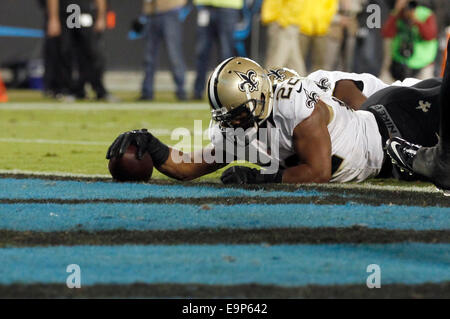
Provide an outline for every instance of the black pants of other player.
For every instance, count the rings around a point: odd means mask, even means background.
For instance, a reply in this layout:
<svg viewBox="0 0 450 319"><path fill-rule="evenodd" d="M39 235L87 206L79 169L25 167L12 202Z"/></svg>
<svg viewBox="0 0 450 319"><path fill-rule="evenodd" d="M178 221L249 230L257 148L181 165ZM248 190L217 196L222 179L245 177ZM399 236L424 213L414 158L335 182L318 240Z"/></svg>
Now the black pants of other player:
<svg viewBox="0 0 450 319"><path fill-rule="evenodd" d="M99 99L104 98L107 92L103 84L103 78L105 63L105 59L101 50L102 42L102 34L94 31L93 27L86 27L69 29L63 26L61 37L61 41L63 57L63 67L67 72L72 73L72 65L75 63L78 67L78 78L71 83L71 90L74 95L79 98L84 98L86 94L85 91L85 84L89 83Z"/></svg>
<svg viewBox="0 0 450 319"><path fill-rule="evenodd" d="M44 68L45 71L43 81L44 79L44 89L46 94L56 95L61 94L71 94L71 70L65 70L62 63L61 37L50 37L46 36L44 40L43 50ZM43 29L45 33L47 32L48 18L46 4L46 0L38 0L39 3L43 11L44 17L44 22Z"/></svg>
<svg viewBox="0 0 450 319"><path fill-rule="evenodd" d="M70 65L68 70L65 69L62 64L61 43L61 37L46 37L44 43L44 65L45 69L44 80L44 85L46 93L54 95L63 94L70 94L72 89L72 83L71 76L72 70Z"/></svg>
<svg viewBox="0 0 450 319"><path fill-rule="evenodd" d="M389 115L400 133L401 137L415 144L426 146L434 146L438 141L437 135L439 131L440 115L441 111L440 98L442 80L436 78L422 81L411 87L402 87L392 86L379 91L370 97L364 104L362 108L370 111L375 115L382 138L383 146L391 136L387 126L378 112L374 111L373 105L382 105ZM382 170L378 177L388 177L395 176L396 178L409 179L410 178L394 170L386 153Z"/></svg>

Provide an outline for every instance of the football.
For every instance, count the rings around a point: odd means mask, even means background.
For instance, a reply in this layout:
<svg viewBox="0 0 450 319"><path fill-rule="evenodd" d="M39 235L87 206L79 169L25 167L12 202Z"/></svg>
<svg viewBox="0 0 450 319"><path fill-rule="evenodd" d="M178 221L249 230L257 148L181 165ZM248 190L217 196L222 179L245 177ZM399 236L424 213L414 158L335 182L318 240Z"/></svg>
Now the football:
<svg viewBox="0 0 450 319"><path fill-rule="evenodd" d="M128 181L138 181L143 182L147 181L151 178L153 170L153 162L151 156L146 152L140 161L136 156L136 151L137 149L135 145L130 145L124 154L121 158L111 158L108 165L109 170L114 180L121 181L121 182Z"/></svg>

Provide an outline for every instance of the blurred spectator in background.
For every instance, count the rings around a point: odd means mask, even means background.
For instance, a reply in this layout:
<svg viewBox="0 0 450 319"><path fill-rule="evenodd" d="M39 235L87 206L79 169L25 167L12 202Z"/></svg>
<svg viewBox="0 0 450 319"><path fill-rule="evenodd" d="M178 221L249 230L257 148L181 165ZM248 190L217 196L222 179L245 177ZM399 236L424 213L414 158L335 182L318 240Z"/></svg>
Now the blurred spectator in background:
<svg viewBox="0 0 450 319"><path fill-rule="evenodd" d="M178 100L186 100L186 95L184 87L186 66L184 61L182 41L183 32L181 19L179 17L181 8L186 5L187 0L143 0L143 14L147 17L144 34L146 39L145 60L145 76L142 85L142 90L140 100L153 100L154 91L154 76L157 66L158 52L161 41L165 42L171 65L171 69L174 81L176 85L176 96Z"/></svg>
<svg viewBox="0 0 450 319"><path fill-rule="evenodd" d="M441 65L443 65L445 61L443 61L444 54L447 48L447 44L448 42L447 38L450 33L450 11L449 7L450 3L448 0L431 0L431 6L430 6L434 13L435 13L438 27L438 40L440 44L440 49L438 52L438 56L436 60L435 67L434 76L436 77L441 76Z"/></svg>
<svg viewBox="0 0 450 319"><path fill-rule="evenodd" d="M51 8L48 0L38 0L39 3L44 13L44 24L45 34L43 51L44 67L44 95L61 100L74 99L71 95L71 72L64 72L64 68L62 66L61 37L61 28L57 26L59 21L59 14L56 22L49 19L50 13L49 11Z"/></svg>
<svg viewBox="0 0 450 319"><path fill-rule="evenodd" d="M381 20L376 22L381 23L387 20L389 13L389 8L386 0L362 0L362 9L357 17L359 26L356 37L356 44L352 71L356 73L369 73L376 76L379 76L381 71L384 53L383 50L383 40L379 27L369 27L368 23L369 19L374 24L373 15L378 19L381 15ZM386 82L392 82L389 78ZM374 7L377 11L373 11ZM372 9L368 11L369 7Z"/></svg>
<svg viewBox="0 0 450 319"><path fill-rule="evenodd" d="M404 0L397 0L394 9L382 29L383 36L387 38L392 38L391 47L391 56L392 60L390 68L390 73L395 80L402 80L408 77L414 77L422 79L433 77L433 63L436 59L438 48L438 40L437 42L438 29L435 15L432 10L424 6L418 5L416 1Z"/></svg>
<svg viewBox="0 0 450 319"><path fill-rule="evenodd" d="M300 45L304 59L306 60L310 51L311 51L311 61L312 67L309 72L315 71L319 69L323 69L325 65L327 46L327 36L329 28L338 7L338 0L301 0L302 11L299 17L301 34L300 37Z"/></svg>
<svg viewBox="0 0 450 319"><path fill-rule="evenodd" d="M62 54L61 64L62 72L71 76L70 90L77 98L82 99L86 98L85 84L89 83L96 94L97 100L105 100L111 102L118 101L112 95L108 93L103 84L103 76L105 64L105 59L102 52L102 35L106 27L106 0L47 0L48 10L48 28L47 33L49 37L60 37ZM72 4L76 4L81 8L80 20L81 28L74 27L68 28L66 21L73 12L67 12L67 7ZM73 78L74 62L76 63L77 78Z"/></svg>
<svg viewBox="0 0 450 319"><path fill-rule="evenodd" d="M194 99L202 99L204 92L206 80L206 75L209 65L210 51L215 41L219 46L219 59L222 61L234 55L234 45L233 34L240 17L240 10L243 8L244 0L194 0L193 2L197 7L197 27L196 60L196 78L194 86Z"/></svg>
<svg viewBox="0 0 450 319"><path fill-rule="evenodd" d="M324 68L328 70L339 70L347 72L352 71L354 54L356 41L356 35L358 28L357 14L362 10L363 0L340 0L338 14L336 14L331 24L328 39L327 48L325 56L325 64Z"/></svg>
<svg viewBox="0 0 450 319"><path fill-rule="evenodd" d="M264 0L261 11L262 24L268 24L267 32L268 42L266 53L266 67L285 67L296 70L302 76L306 75L306 71L302 54L300 50L299 33L299 21L301 14L303 0Z"/></svg>

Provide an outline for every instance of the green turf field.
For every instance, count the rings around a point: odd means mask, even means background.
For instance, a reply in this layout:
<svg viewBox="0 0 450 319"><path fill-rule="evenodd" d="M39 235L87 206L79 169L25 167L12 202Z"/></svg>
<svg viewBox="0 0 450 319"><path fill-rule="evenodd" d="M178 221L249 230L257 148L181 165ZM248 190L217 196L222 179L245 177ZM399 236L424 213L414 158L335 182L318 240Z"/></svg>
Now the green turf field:
<svg viewBox="0 0 450 319"><path fill-rule="evenodd" d="M203 130L208 128L210 117L207 101L177 103L171 93L160 92L156 97L156 101L151 103L135 102L136 95L127 91L115 93L123 102L114 104L90 102L63 103L44 98L38 91L9 91L10 103L0 104L0 150L2 154L0 161L0 170L14 170L38 172L54 172L96 175L109 175L105 156L107 148L119 133L132 129L147 128L168 145L177 145L181 139L171 139L171 132L176 128L186 128L193 132L194 120L201 120ZM392 180L371 180L370 184L383 185L399 185L408 186L412 183L400 182ZM202 180L217 181L222 170L201 178ZM193 140L189 143L183 143L185 150L193 148ZM153 178L167 178L155 170ZM414 183L415 186L430 186L426 183ZM203 146L210 142L203 138Z"/></svg>
<svg viewBox="0 0 450 319"><path fill-rule="evenodd" d="M191 131L192 139L181 144L189 151L194 143L193 138L194 120L202 120L202 129L207 130L210 121L209 109L206 101L191 103L176 103L170 94L160 93L156 102L146 103L134 102L131 93L116 94L124 101L116 104L93 102L60 103L50 99L43 99L39 93L29 91L14 91L10 93L10 102L0 105L0 125L2 129L0 136L0 150L3 155L0 160L0 170L19 170L39 172L61 172L77 174L109 174L105 157L107 148L119 133L133 129L147 128L168 145L179 145L182 139L171 139L171 133L176 128L185 128ZM204 179L217 179L221 172L217 172ZM155 171L153 178L164 178L164 176ZM207 145L209 140L203 139L203 145Z"/></svg>

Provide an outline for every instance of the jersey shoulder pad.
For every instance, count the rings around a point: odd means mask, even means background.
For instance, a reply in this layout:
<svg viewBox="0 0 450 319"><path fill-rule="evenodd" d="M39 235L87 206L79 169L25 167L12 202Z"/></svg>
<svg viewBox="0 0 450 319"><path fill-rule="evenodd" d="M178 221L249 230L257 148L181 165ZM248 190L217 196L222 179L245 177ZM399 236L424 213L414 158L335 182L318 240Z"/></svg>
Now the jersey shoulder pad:
<svg viewBox="0 0 450 319"><path fill-rule="evenodd" d="M283 82L281 86L277 88L274 98L275 98L274 109L274 120L277 126L285 126L287 130L292 132L295 127L296 126L311 115L314 110L315 104L320 100L320 90L313 81L303 78L298 78L299 81L293 85L289 85L289 81Z"/></svg>
<svg viewBox="0 0 450 319"><path fill-rule="evenodd" d="M331 94L334 90L336 82L336 77L338 77L337 72L331 71L319 70L314 72L307 76L308 79L314 82L317 87L323 92L326 92Z"/></svg>

